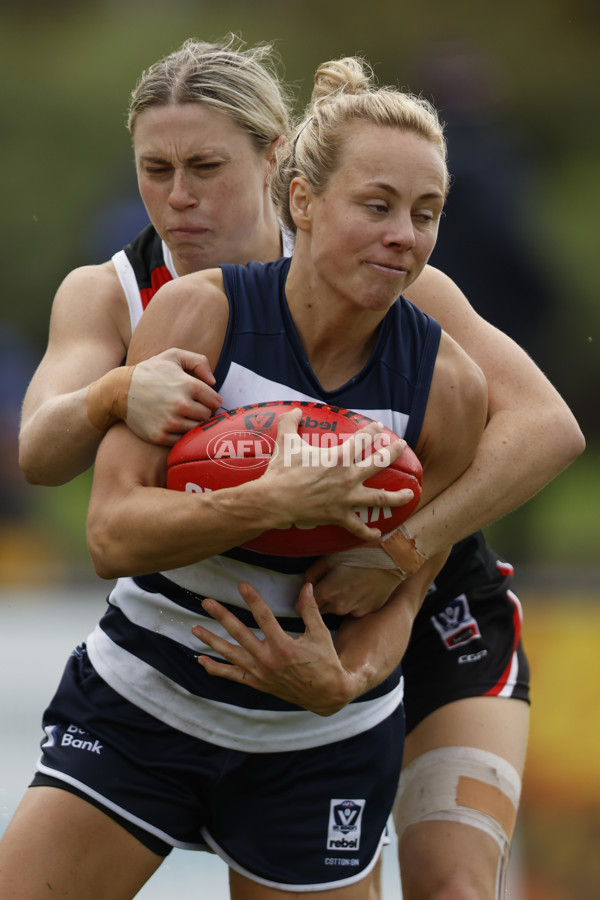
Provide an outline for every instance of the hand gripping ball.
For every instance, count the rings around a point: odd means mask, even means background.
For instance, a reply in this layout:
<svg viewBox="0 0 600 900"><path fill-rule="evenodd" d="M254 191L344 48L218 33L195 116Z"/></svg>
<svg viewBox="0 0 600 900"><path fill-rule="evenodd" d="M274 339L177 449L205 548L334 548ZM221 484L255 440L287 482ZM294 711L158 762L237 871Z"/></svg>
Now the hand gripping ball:
<svg viewBox="0 0 600 900"><path fill-rule="evenodd" d="M192 429L172 447L168 459L167 488L182 491L203 492L238 486L263 474L275 448L278 415L298 406L303 414L298 430L299 435L306 444L306 462L310 465L311 447L329 447L338 445L373 420L344 408L306 401L273 401L249 405L221 413ZM358 546L362 542L340 525L320 525L310 529L289 528L268 530L246 543L244 547L265 554L299 557L321 555ZM414 452L408 446L401 456L388 467L383 467L364 482L366 486L396 491L405 488L413 490L415 498L405 505L397 508L357 507L356 514L369 524L379 528L384 536L394 530L414 512L421 498L422 467ZM393 439L397 436L388 429L384 429Z"/></svg>

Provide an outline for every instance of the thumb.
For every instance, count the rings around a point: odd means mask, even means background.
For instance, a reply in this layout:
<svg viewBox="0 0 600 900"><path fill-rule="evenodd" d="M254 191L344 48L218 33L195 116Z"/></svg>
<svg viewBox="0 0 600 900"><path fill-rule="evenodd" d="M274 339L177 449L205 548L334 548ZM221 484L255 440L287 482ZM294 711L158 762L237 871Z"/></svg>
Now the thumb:
<svg viewBox="0 0 600 900"><path fill-rule="evenodd" d="M323 629L328 630L324 623L314 595L313 587L310 582L306 582L301 589L296 605L297 610L303 621L307 632L315 635L315 629Z"/></svg>
<svg viewBox="0 0 600 900"><path fill-rule="evenodd" d="M305 574L306 581L312 584L316 584L330 571L331 567L327 561L327 557L322 556L313 563L308 569Z"/></svg>

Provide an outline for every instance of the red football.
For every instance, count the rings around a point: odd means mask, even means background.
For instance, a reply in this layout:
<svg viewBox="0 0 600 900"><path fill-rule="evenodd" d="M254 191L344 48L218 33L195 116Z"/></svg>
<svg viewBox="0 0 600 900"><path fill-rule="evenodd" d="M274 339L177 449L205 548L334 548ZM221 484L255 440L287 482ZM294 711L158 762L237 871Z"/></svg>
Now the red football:
<svg viewBox="0 0 600 900"><path fill-rule="evenodd" d="M310 465L310 445L322 447L336 446L373 420L344 408L307 401L275 401L254 404L221 413L194 428L177 441L169 453L167 487L175 490L195 492L211 491L239 485L260 476L266 468L275 446L278 416L287 410L300 407L304 413L297 432L306 443L307 460ZM291 528L267 531L243 545L247 548L265 554L300 557L318 555L348 549L356 546L362 542L339 525L323 525L310 529ZM403 507L382 509L371 507L357 509L357 515L379 528L384 535L395 529L413 513L420 501L422 473L421 463L408 446L400 458L365 481L368 487L382 487L389 490L412 489L415 497ZM397 437L388 429L384 429L390 437Z"/></svg>

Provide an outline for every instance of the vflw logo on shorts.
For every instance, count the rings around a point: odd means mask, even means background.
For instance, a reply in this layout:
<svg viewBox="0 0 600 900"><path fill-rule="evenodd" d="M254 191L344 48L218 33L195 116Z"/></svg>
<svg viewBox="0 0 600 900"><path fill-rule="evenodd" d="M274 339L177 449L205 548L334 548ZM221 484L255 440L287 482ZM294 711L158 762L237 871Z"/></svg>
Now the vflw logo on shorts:
<svg viewBox="0 0 600 900"><path fill-rule="evenodd" d="M431 617L431 621L448 649L454 649L482 636L476 620L471 614L465 593L461 594L449 603L444 610Z"/></svg>
<svg viewBox="0 0 600 900"><path fill-rule="evenodd" d="M365 805L365 799L350 800L332 799L330 803L329 825L327 843L327 849L334 850L352 852L359 849L361 836L362 816Z"/></svg>

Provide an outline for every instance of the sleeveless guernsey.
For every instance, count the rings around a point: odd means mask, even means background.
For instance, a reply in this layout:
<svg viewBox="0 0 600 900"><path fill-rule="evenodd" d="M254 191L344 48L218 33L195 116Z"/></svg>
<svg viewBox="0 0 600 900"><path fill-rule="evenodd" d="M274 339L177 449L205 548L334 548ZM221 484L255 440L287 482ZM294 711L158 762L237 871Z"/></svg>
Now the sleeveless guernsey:
<svg viewBox="0 0 600 900"><path fill-rule="evenodd" d="M190 566L138 578L121 578L109 597L108 611L88 640L89 659L104 680L130 701L172 727L215 744L249 752L272 752L306 748L331 743L370 729L390 715L402 699L402 681L399 667L384 683L327 719L255 690L207 675L195 660L200 653L216 654L191 635L191 627L201 616L206 627L221 633L219 625L202 612L200 598L209 595L229 605L251 628L254 624L236 588L241 580L252 583L291 635L304 629L293 607L310 560L264 556L238 548ZM286 304L285 285L290 259L284 258L272 263L221 267L230 307L229 327L215 374L224 409L266 400L312 400L345 406L381 421L413 445L419 437L441 333L439 325L400 296L380 326L373 352L363 370L335 391L323 390L310 366ZM326 622L334 633L338 621L334 616Z"/></svg>

